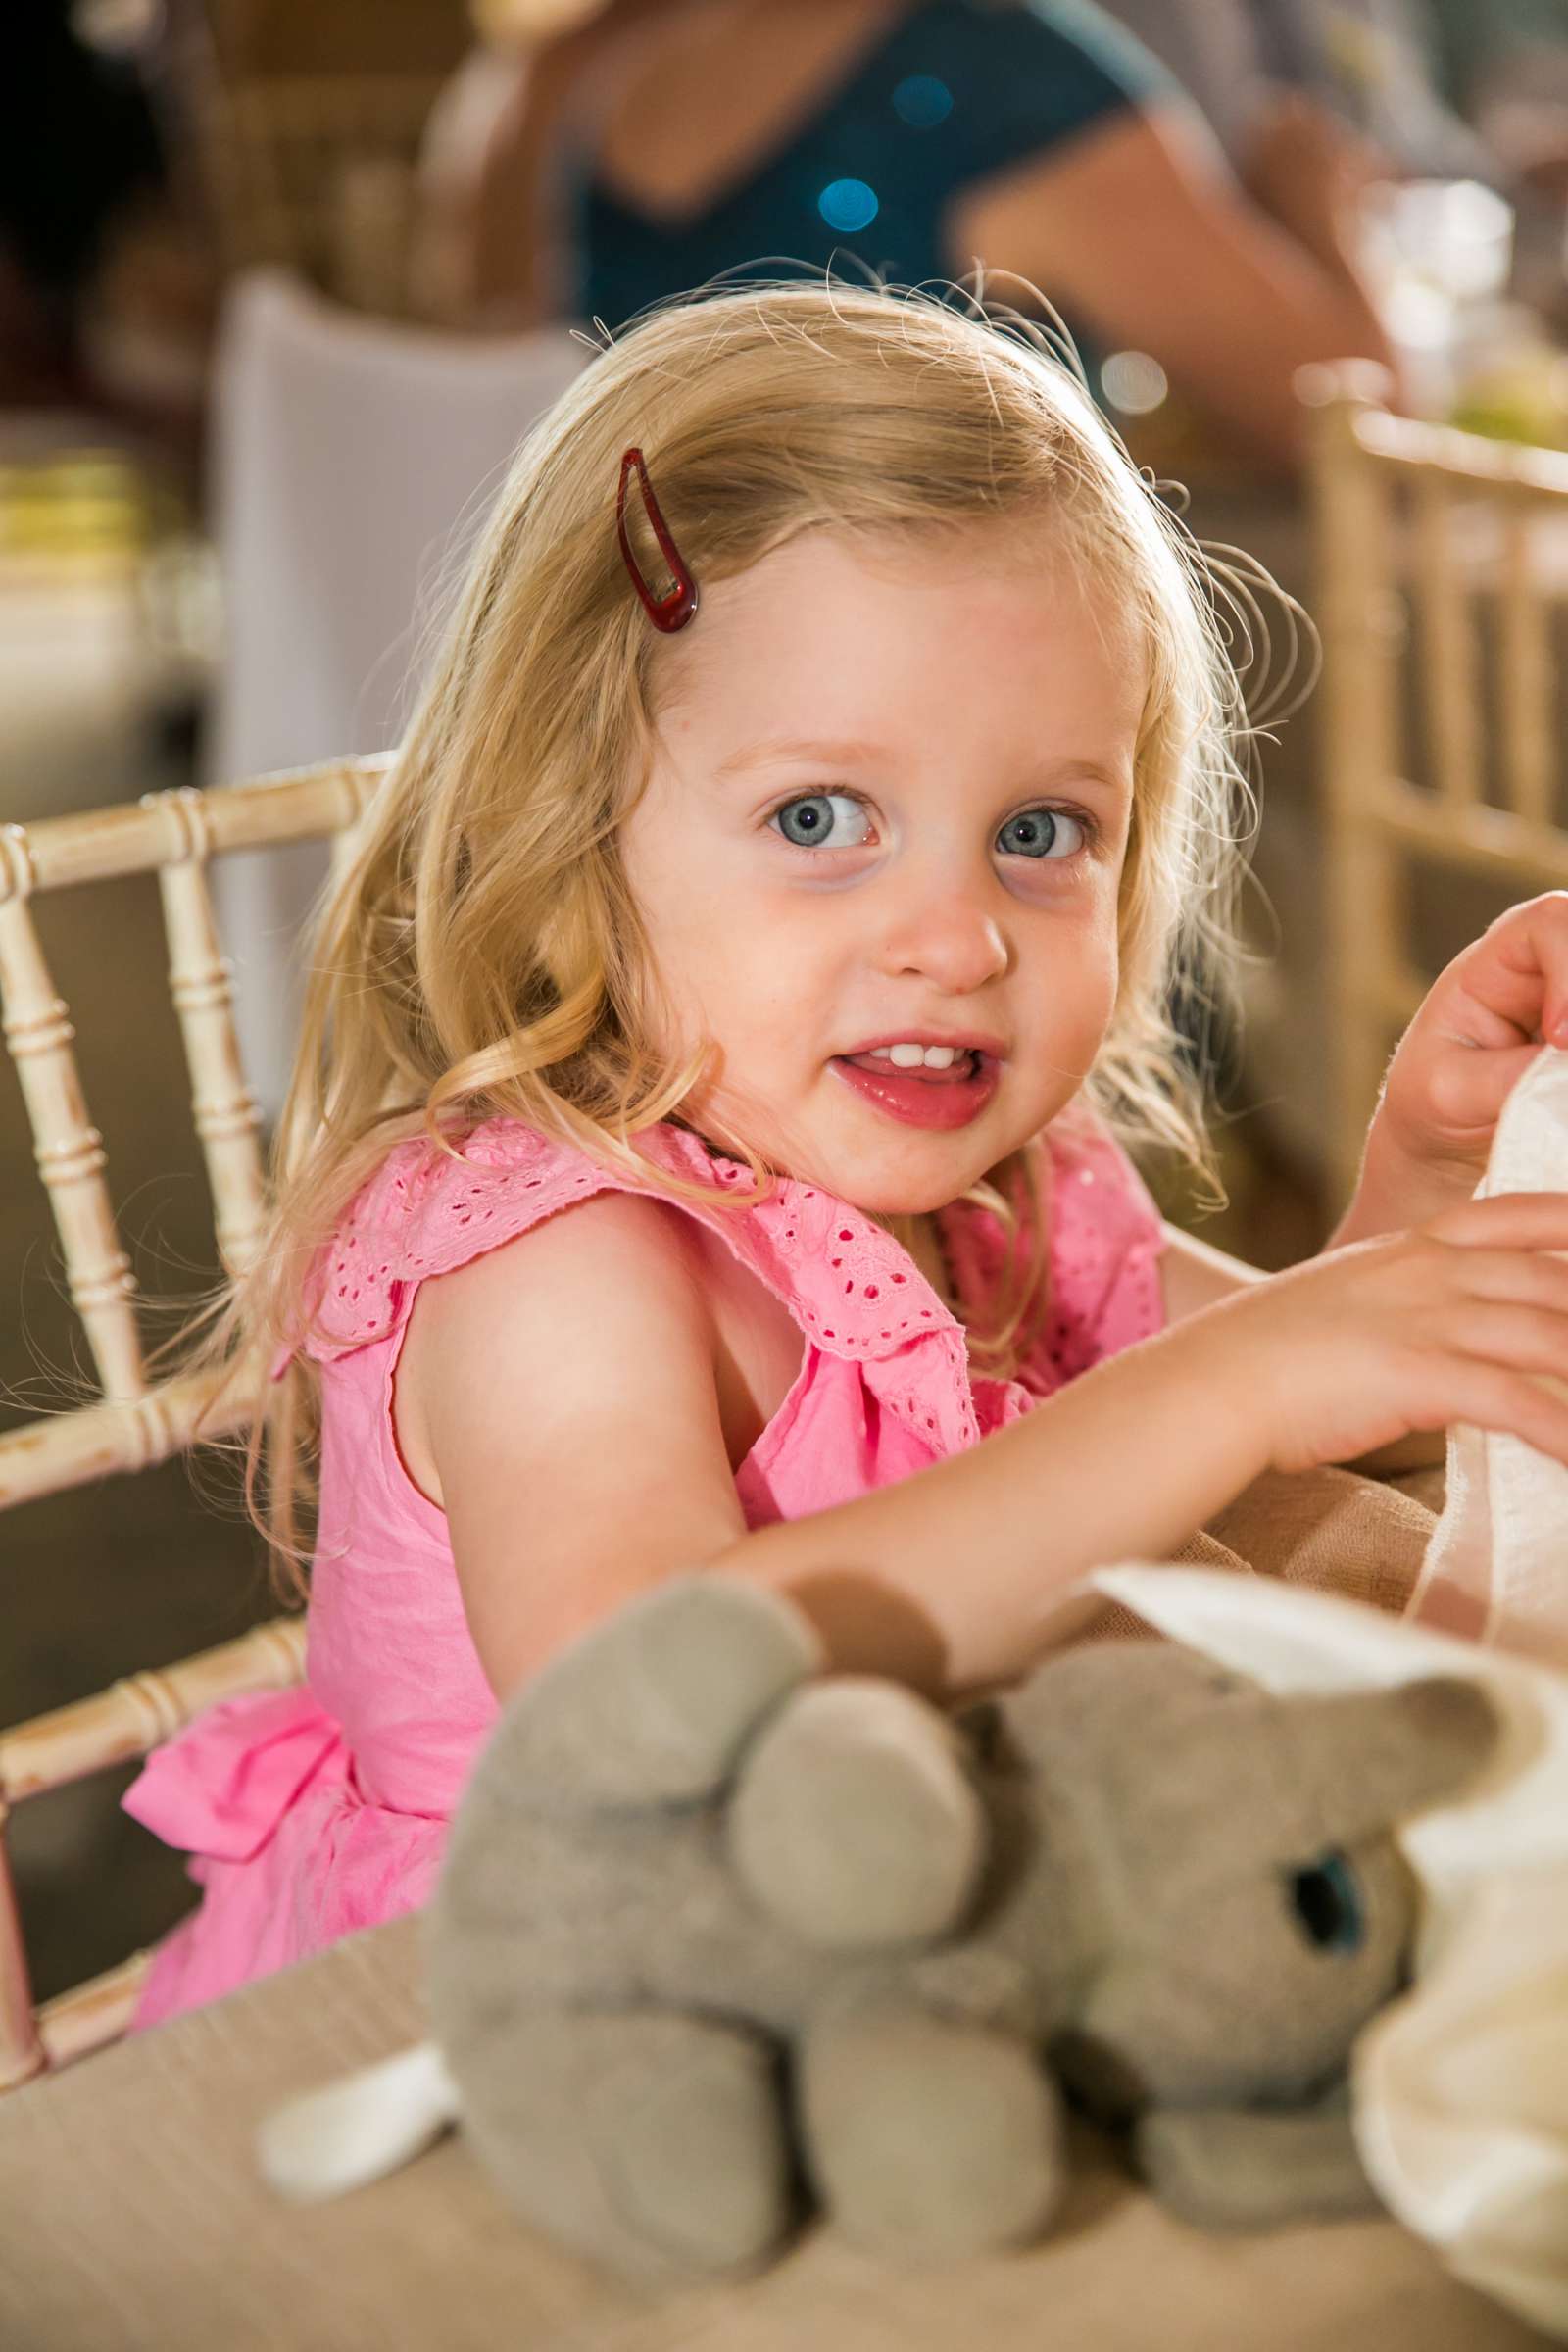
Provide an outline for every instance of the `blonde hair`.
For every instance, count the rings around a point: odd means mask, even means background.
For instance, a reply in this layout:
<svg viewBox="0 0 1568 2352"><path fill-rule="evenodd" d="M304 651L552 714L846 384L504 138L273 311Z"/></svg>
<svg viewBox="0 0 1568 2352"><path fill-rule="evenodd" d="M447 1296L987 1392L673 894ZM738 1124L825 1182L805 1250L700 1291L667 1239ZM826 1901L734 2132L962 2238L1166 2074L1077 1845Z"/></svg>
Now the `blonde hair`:
<svg viewBox="0 0 1568 2352"><path fill-rule="evenodd" d="M642 1182L649 1171L632 1136L679 1111L708 1069L710 1048L672 1067L645 1040L651 967L616 840L649 776L659 645L618 553L613 503L623 450L641 444L674 539L700 584L723 581L804 530L935 530L1047 514L1140 631L1148 656L1132 821L1119 896L1119 992L1085 1097L1124 1139L1170 1146L1212 1180L1199 1074L1185 1064L1167 1009L1174 979L1228 989L1237 855L1239 692L1200 553L1133 466L1044 329L1012 313L1001 324L930 294L814 282L741 286L656 309L602 351L522 443L472 560L464 590L399 753L368 811L358 855L318 910L299 1055L274 1145L274 1203L269 1243L247 1275L209 1302L197 1361L234 1364L256 1392L245 1460L245 1502L289 1584L303 1585L298 1507L313 1492L318 1402L314 1366L300 1356L274 1385L262 1367L307 1328L309 1267L346 1206L393 1143L420 1133L449 1153L480 1120L506 1113ZM1015 1371L1044 1312L1048 1244L1037 1142L1012 1152L965 1196L1002 1218L1013 1263L995 1330L970 1337L976 1369ZM660 1177L662 1191L738 1211L767 1197L780 1173L739 1136L720 1139L750 1167L751 1187L721 1191ZM266 1450L266 1516L256 1497ZM914 1221L883 1220L903 1240Z"/></svg>

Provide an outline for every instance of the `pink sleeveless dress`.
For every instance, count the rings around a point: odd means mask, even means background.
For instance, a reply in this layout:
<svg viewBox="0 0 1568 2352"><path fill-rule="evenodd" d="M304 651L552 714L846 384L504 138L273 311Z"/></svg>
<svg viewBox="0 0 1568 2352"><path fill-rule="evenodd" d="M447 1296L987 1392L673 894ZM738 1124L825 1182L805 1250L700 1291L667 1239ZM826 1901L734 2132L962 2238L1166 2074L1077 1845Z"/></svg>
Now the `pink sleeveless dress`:
<svg viewBox="0 0 1568 2352"><path fill-rule="evenodd" d="M134 1817L191 1859L204 1900L158 1947L132 2025L144 2028L424 1902L434 1886L448 1823L498 1707L467 1632L444 1513L414 1485L399 1459L390 1408L394 1371L416 1285L514 1237L580 1198L633 1185L514 1119L493 1119L466 1138L463 1163L429 1152L420 1137L398 1145L355 1200L319 1264L320 1333L303 1344L321 1368L320 1513L307 1622L307 1682L296 1690L220 1702L153 1755L122 1801ZM825 1510L975 1445L1091 1364L1162 1327L1160 1214L1123 1151L1101 1126L1077 1114L1045 1135L1053 1309L1031 1359L1012 1382L970 1376L963 1330L898 1242L839 1198L788 1178L766 1204L742 1212L690 1207L785 1304L803 1334L802 1366L787 1396L735 1475L748 1528ZM991 1214L958 1203L941 1215L957 1292L971 1317L1005 1274L1005 1236ZM722 1191L746 1171L667 1121L637 1139L648 1160Z"/></svg>

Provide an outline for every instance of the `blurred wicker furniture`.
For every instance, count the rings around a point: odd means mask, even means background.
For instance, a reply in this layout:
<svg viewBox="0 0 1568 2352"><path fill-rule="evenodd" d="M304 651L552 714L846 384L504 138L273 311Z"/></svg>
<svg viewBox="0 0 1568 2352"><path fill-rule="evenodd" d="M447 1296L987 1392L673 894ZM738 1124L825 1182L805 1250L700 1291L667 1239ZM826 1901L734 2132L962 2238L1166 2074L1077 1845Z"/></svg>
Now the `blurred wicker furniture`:
<svg viewBox="0 0 1568 2352"><path fill-rule="evenodd" d="M1568 885L1568 833L1562 824L1558 633L1568 600L1568 455L1506 444L1394 416L1373 395L1364 369L1303 369L1299 389L1314 411L1313 494L1324 663L1321 742L1322 808L1327 828L1325 1012L1332 1065L1330 1156L1339 1198L1349 1199L1390 1049L1428 986L1407 951L1415 876L1424 865L1435 893L1446 878L1476 877L1518 898Z"/></svg>
<svg viewBox="0 0 1568 2352"><path fill-rule="evenodd" d="M289 9L249 0L181 0L172 13L169 67L192 139L193 160L224 272L261 265L283 265L355 309L395 317L407 313L417 161L430 112L468 42L467 18L457 0L419 10L357 11Z"/></svg>
<svg viewBox="0 0 1568 2352"><path fill-rule="evenodd" d="M248 85L226 85L216 76L208 91L201 132L224 257L229 269L282 263L355 309L396 317L409 308L409 258L416 199L416 165L424 126L442 83L418 75L277 77Z"/></svg>
<svg viewBox="0 0 1568 2352"><path fill-rule="evenodd" d="M221 1383L178 1374L155 1387L145 1372L131 1268L111 1206L102 1138L90 1123L74 1056L69 1009L55 990L29 902L47 891L133 873L158 873L170 951L170 984L189 1069L194 1122L208 1172L220 1261L232 1274L250 1263L265 1229L267 1194L258 1110L241 1064L208 870L211 859L278 843L331 837L337 861L351 854L355 825L387 762L377 759L331 763L207 794L188 788L145 796L141 803L0 829L0 1007L62 1246L72 1303L82 1322L102 1392L102 1399L0 1435L0 1508L163 1460L189 1445L197 1414ZM3 1827L19 1801L146 1753L218 1699L298 1682L303 1670L303 1621L282 1617L231 1642L0 1733L0 2091L68 2062L122 2033L146 1969L145 1953L34 2010ZM214 1434L242 1426L233 1414L214 1416Z"/></svg>

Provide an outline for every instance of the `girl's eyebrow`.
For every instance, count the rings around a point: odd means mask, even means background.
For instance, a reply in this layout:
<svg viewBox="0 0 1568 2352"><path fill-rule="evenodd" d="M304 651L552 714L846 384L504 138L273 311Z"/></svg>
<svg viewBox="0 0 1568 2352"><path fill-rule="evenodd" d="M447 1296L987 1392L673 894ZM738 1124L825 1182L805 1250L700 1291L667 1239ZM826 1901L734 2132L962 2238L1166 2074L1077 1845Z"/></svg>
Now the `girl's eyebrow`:
<svg viewBox="0 0 1568 2352"><path fill-rule="evenodd" d="M744 773L770 762L790 760L867 764L890 758L885 748L861 740L770 739L754 744L724 759L714 772L721 779Z"/></svg>
<svg viewBox="0 0 1568 2352"><path fill-rule="evenodd" d="M887 748L858 738L839 741L789 738L764 740L732 754L718 763L713 775L722 782L774 762L799 761L868 765L891 762L894 756ZM1096 785L1118 800L1126 797L1132 781L1122 761L1067 755L1046 761L1033 777L1034 786L1044 791L1072 782Z"/></svg>

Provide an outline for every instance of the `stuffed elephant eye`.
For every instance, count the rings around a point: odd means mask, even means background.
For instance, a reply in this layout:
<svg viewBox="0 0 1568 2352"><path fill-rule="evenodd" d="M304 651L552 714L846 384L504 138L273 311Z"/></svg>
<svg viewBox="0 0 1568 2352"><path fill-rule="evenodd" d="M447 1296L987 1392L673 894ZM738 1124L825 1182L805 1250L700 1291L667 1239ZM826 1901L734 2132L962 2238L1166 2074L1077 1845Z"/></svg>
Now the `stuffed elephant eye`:
<svg viewBox="0 0 1568 2352"><path fill-rule="evenodd" d="M1324 1950L1352 1951L1364 1942L1366 1928L1364 1905L1356 1874L1344 1853L1332 1848L1310 1865L1288 1876L1287 1884L1296 1921L1315 1945Z"/></svg>

